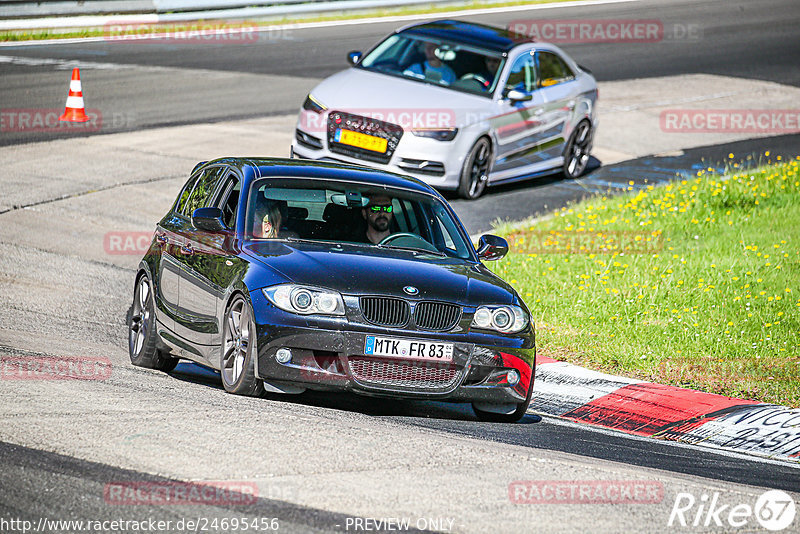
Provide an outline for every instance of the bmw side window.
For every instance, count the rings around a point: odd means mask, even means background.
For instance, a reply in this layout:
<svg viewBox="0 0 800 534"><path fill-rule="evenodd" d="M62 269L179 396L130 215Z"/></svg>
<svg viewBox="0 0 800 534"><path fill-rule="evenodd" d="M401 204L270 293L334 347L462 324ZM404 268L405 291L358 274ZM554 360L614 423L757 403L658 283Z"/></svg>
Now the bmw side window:
<svg viewBox="0 0 800 534"><path fill-rule="evenodd" d="M224 169L217 167L212 167L202 171L193 188L191 193L186 201L185 206L179 212L186 217L190 218L192 213L197 209L206 206L211 196L215 191L218 180Z"/></svg>
<svg viewBox="0 0 800 534"><path fill-rule="evenodd" d="M223 212L223 220L226 226L231 229L235 226L237 210L241 189L241 182L234 174L230 174L219 198L217 205Z"/></svg>
<svg viewBox="0 0 800 534"><path fill-rule="evenodd" d="M465 250L459 250L452 236L457 234L456 227L452 224L452 220L441 205L437 203L433 207L432 214L436 237L436 245L440 250L444 249L452 255L464 257Z"/></svg>
<svg viewBox="0 0 800 534"><path fill-rule="evenodd" d="M536 73L534 61L534 57L529 53L525 53L514 61L510 70L508 78L506 82L506 92L513 90L520 91L526 93L531 93L536 87Z"/></svg>
<svg viewBox="0 0 800 534"><path fill-rule="evenodd" d="M443 238L443 246L453 252L455 252L455 245L450 235L441 219L437 219L439 228L439 232L440 232Z"/></svg>
<svg viewBox="0 0 800 534"><path fill-rule="evenodd" d="M407 200L399 200L395 199L395 204L399 203L400 205L397 211L397 216L394 218L398 225L399 231L419 234L419 226L416 220L416 216L412 204Z"/></svg>
<svg viewBox="0 0 800 534"><path fill-rule="evenodd" d="M556 54L549 52L538 52L537 55L539 71L539 78L541 81L541 87L546 87L566 82L574 79L574 74L565 62Z"/></svg>
<svg viewBox="0 0 800 534"><path fill-rule="evenodd" d="M190 178L185 185L183 190L176 205L175 212L180 214L184 211L187 201L201 173L198 173Z"/></svg>

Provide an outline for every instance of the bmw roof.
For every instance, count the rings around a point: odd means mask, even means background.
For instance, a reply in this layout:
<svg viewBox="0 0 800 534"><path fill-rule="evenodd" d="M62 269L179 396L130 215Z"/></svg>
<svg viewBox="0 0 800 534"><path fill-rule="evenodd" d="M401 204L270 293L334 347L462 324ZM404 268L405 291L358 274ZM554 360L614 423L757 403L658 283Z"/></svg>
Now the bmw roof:
<svg viewBox="0 0 800 534"><path fill-rule="evenodd" d="M340 181L347 182L358 182L374 186L401 189L438 196L437 192L422 181L416 178L392 173L362 166L311 160L276 158L233 158L227 162L235 166L238 159L239 164L249 165L258 169L257 173L262 177L273 176L291 178L303 178Z"/></svg>
<svg viewBox="0 0 800 534"><path fill-rule="evenodd" d="M401 29L398 33L409 33L420 36L457 42L497 52L507 52L519 44L533 41L532 38L505 29L487 25L453 20L440 20L411 26Z"/></svg>

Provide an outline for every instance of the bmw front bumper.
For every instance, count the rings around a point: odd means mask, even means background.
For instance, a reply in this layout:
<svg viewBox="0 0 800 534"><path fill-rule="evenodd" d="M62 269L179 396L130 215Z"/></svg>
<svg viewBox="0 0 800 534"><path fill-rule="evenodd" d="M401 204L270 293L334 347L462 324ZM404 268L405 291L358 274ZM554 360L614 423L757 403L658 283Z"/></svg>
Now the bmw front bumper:
<svg viewBox="0 0 800 534"><path fill-rule="evenodd" d="M535 342L531 326L518 337L511 338L479 333L444 333L388 329L366 324L354 323L343 317L313 318L299 316L254 302L258 340L257 377L267 382L318 390L348 391L366 395L465 402L480 402L502 404L525 402L533 382L535 370ZM447 363L370 356L365 354L367 336L380 336L389 338L453 344L452 361ZM281 364L275 356L280 349L289 349L292 358Z"/></svg>

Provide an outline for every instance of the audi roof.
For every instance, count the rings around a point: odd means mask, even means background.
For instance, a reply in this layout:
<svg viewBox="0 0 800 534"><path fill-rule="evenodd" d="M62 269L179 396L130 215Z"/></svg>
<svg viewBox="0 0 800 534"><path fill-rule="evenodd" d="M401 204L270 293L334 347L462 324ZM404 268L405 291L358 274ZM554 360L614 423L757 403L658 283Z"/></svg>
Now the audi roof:
<svg viewBox="0 0 800 534"><path fill-rule="evenodd" d="M419 36L451 41L470 45L475 47L498 52L506 53L518 45L527 42L533 42L533 38L504 29L488 25L452 20L439 20L405 27L396 33L407 33Z"/></svg>

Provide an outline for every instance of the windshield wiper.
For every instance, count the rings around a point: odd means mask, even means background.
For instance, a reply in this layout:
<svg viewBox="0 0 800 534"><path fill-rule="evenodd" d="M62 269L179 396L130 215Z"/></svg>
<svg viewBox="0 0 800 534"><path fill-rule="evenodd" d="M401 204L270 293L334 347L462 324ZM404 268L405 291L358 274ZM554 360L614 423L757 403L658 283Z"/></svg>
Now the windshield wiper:
<svg viewBox="0 0 800 534"><path fill-rule="evenodd" d="M320 244L325 242L319 240L307 239L296 237L279 237L279 239L282 239L291 242L298 242L305 243Z"/></svg>
<svg viewBox="0 0 800 534"><path fill-rule="evenodd" d="M447 257L447 255L437 250L432 250L419 247L398 246L392 245L375 245L381 248L404 250L415 252L424 253L442 257Z"/></svg>
<svg viewBox="0 0 800 534"><path fill-rule="evenodd" d="M373 71L390 74L396 74L400 72L398 70L384 65L374 65L369 67L360 67L364 69L364 70Z"/></svg>
<svg viewBox="0 0 800 534"><path fill-rule="evenodd" d="M281 239L290 242L315 244L320 245L328 245L336 247L348 246L363 247L374 247L375 245L371 243L367 243L346 241L340 241L325 239L313 239L294 237L286 237Z"/></svg>
<svg viewBox="0 0 800 534"><path fill-rule="evenodd" d="M388 249L404 250L413 252L430 254L441 257L447 257L446 254L437 250L432 250L419 247L414 247L390 245L384 245L368 243L355 242L345 241L347 242L342 242L327 240L317 240L294 237L286 237L284 238L277 238L290 242L318 244L331 244L337 246L345 245L350 246L373 248L374 247Z"/></svg>

